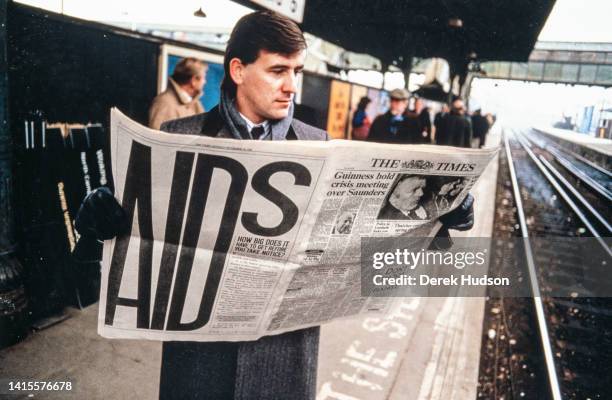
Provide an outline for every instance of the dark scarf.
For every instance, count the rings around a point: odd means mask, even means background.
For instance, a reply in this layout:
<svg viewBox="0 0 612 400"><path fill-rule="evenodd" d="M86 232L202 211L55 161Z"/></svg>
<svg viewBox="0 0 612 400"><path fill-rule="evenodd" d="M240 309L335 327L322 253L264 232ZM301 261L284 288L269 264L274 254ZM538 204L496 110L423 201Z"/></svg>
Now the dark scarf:
<svg viewBox="0 0 612 400"><path fill-rule="evenodd" d="M244 120L236 109L234 99L225 90L221 90L221 97L219 105L219 112L230 134L236 139L245 140L253 139ZM292 121L294 107L292 103L289 109L288 117L278 120L270 120L271 140L285 140Z"/></svg>

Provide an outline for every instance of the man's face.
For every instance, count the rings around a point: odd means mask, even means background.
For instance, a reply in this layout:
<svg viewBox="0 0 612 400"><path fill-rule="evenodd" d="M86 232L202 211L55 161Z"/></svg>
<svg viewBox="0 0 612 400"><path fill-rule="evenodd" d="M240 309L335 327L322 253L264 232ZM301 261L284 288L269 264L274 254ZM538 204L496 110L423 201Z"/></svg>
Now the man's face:
<svg viewBox="0 0 612 400"><path fill-rule="evenodd" d="M303 70L305 55L305 51L300 51L288 56L261 50L255 62L245 65L237 59L233 59L234 67L230 66L233 79L237 87L237 99L239 111L256 124L266 120L277 120L287 117L294 95L297 90L297 83L298 75Z"/></svg>
<svg viewBox="0 0 612 400"><path fill-rule="evenodd" d="M406 212L417 208L418 204L424 193L424 188L426 184L425 179L414 177L402 180L395 188L391 196L392 198L392 205L402 211Z"/></svg>
<svg viewBox="0 0 612 400"><path fill-rule="evenodd" d="M416 113L420 113L423 109L424 108L424 104L422 100L423 99L418 98L416 99L415 100L415 111Z"/></svg>
<svg viewBox="0 0 612 400"><path fill-rule="evenodd" d="M408 104L408 100L391 99L390 102L390 110L391 114L396 115L400 115L404 113L406 109Z"/></svg>
<svg viewBox="0 0 612 400"><path fill-rule="evenodd" d="M205 76L206 74L207 69L205 66L199 73L191 78L190 84L191 88L192 96L201 92L206 82Z"/></svg>
<svg viewBox="0 0 612 400"><path fill-rule="evenodd" d="M453 110L456 114L463 115L465 114L465 106L462 100L457 100L452 103Z"/></svg>

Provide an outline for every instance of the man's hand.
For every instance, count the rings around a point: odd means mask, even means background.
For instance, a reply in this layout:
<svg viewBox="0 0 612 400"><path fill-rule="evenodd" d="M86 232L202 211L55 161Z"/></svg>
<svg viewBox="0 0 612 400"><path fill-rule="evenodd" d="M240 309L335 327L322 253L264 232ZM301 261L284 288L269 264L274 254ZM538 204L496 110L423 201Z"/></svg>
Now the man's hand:
<svg viewBox="0 0 612 400"><path fill-rule="evenodd" d="M73 257L77 262L88 263L101 261L102 250L101 241L114 238L128 231L128 218L121 206L107 187L100 187L89 194L84 200L77 214L75 225L76 229L81 236L73 251Z"/></svg>
<svg viewBox="0 0 612 400"><path fill-rule="evenodd" d="M100 187L91 192L84 200L77 214L75 226L81 236L89 236L94 237L99 240L107 240L128 232L128 219L124 210L107 187Z"/></svg>
<svg viewBox="0 0 612 400"><path fill-rule="evenodd" d="M459 207L444 216L440 217L440 221L443 225L437 233L430 245L429 250L447 250L451 248L453 244L453 242L448 231L449 229L453 229L461 231L465 231L471 229L474 223L474 211L473 209L474 197L469 193Z"/></svg>
<svg viewBox="0 0 612 400"><path fill-rule="evenodd" d="M474 210L473 205L474 201L474 197L468 193L463 202L454 210L439 218L445 229L452 229L462 231L470 230L474 224Z"/></svg>

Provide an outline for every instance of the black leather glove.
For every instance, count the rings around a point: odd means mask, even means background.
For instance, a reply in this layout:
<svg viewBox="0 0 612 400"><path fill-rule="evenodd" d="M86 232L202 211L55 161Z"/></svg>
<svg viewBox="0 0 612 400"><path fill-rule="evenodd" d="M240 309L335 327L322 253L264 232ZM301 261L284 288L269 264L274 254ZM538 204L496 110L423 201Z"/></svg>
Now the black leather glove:
<svg viewBox="0 0 612 400"><path fill-rule="evenodd" d="M474 208L473 210L474 197L468 193L462 203L454 210L440 217L440 221L443 225L443 228L464 231L470 230L474 224Z"/></svg>
<svg viewBox="0 0 612 400"><path fill-rule="evenodd" d="M439 220L443 225L437 233L430 245L429 250L447 250L451 248L453 244L453 242L448 230L453 229L461 231L465 231L471 229L474 223L474 212L473 208L474 198L469 192L464 200L457 208L441 217Z"/></svg>
<svg viewBox="0 0 612 400"><path fill-rule="evenodd" d="M76 229L81 236L73 252L73 256L77 261L86 262L92 262L101 260L101 241L111 239L127 232L129 228L127 215L108 187L100 187L91 192L83 201L77 214L75 225Z"/></svg>
<svg viewBox="0 0 612 400"><path fill-rule="evenodd" d="M100 187L91 192L84 200L77 214L75 226L80 235L85 236L92 236L99 240L108 240L128 231L128 219L125 212L108 187Z"/></svg>

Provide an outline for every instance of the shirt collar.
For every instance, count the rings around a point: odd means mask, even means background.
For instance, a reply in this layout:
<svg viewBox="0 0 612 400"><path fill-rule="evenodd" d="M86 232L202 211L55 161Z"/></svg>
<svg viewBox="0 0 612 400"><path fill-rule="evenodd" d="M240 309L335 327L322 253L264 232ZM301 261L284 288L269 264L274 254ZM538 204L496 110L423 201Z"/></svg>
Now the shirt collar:
<svg viewBox="0 0 612 400"><path fill-rule="evenodd" d="M251 132L251 130L255 127L263 127L264 129L264 134L260 136L259 140L266 139L270 132L270 123L268 120L264 120L261 124L256 124L250 120L244 115L242 113L238 112L241 117L245 122L247 126L248 131Z"/></svg>
<svg viewBox="0 0 612 400"><path fill-rule="evenodd" d="M185 103L188 103L192 101L193 99L193 97L189 95L186 91L181 88L179 88L180 93L181 92L180 96L181 96Z"/></svg>

